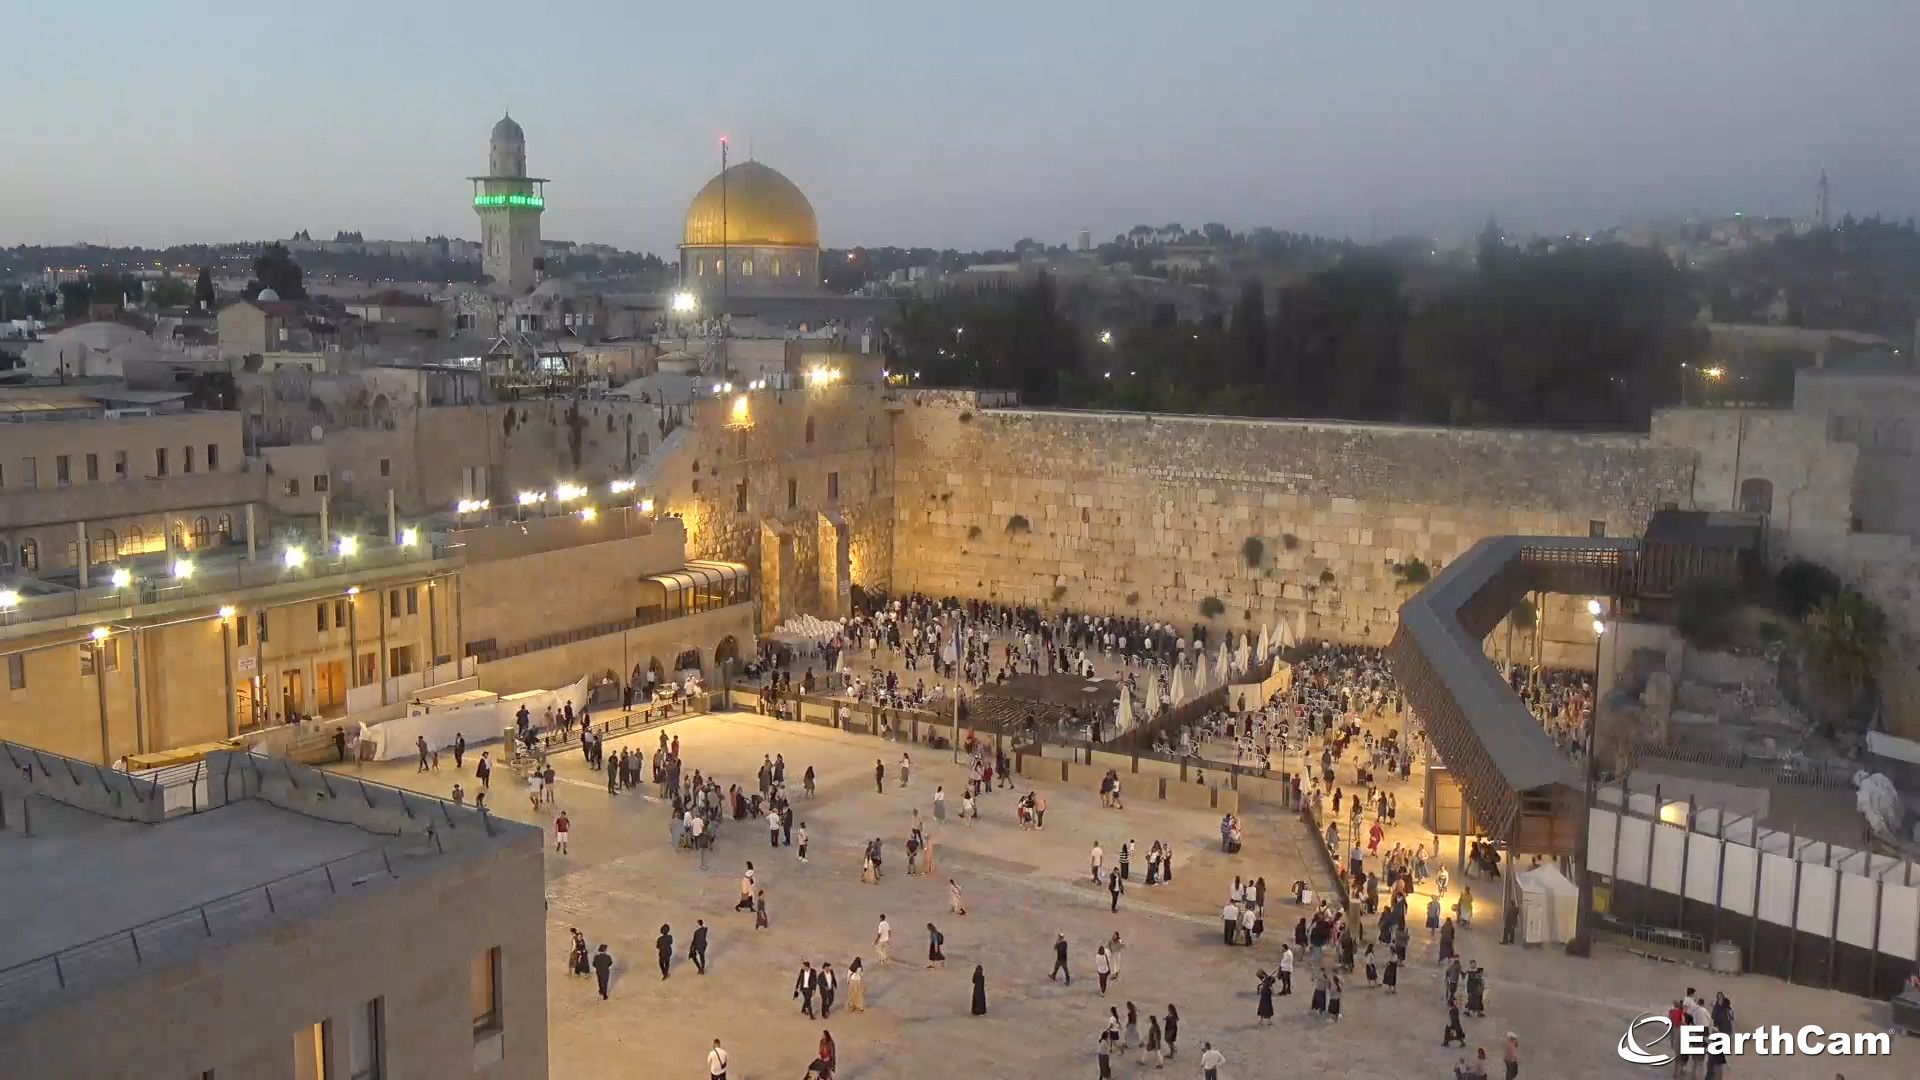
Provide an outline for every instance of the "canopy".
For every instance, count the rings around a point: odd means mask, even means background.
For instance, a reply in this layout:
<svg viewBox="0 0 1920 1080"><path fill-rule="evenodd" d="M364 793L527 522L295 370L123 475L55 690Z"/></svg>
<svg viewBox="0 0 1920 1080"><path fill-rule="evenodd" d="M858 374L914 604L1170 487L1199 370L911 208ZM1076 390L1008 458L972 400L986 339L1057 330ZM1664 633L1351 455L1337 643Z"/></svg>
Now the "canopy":
<svg viewBox="0 0 1920 1080"><path fill-rule="evenodd" d="M1264 662L1271 653L1272 646L1268 629L1264 624L1257 642L1255 656L1257 661Z"/></svg>
<svg viewBox="0 0 1920 1080"><path fill-rule="evenodd" d="M1515 882L1521 893L1521 918L1525 944L1551 944L1565 942L1573 935L1577 918L1578 888L1552 864L1548 863L1517 875Z"/></svg>
<svg viewBox="0 0 1920 1080"><path fill-rule="evenodd" d="M1124 683L1120 689L1116 713L1116 733L1125 733L1134 725L1131 712L1130 694Z"/></svg>
<svg viewBox="0 0 1920 1080"><path fill-rule="evenodd" d="M1184 681L1183 668L1177 663L1174 668L1169 694L1171 703L1175 706L1182 704L1186 697Z"/></svg>

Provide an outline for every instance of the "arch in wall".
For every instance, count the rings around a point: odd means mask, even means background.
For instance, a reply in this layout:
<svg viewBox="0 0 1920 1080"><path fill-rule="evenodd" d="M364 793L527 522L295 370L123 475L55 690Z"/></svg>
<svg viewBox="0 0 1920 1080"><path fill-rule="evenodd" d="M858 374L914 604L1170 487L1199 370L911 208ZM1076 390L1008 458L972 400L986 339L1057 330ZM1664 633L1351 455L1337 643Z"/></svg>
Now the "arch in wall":
<svg viewBox="0 0 1920 1080"><path fill-rule="evenodd" d="M724 670L730 665L739 662L739 641L732 635L728 635L717 646L714 655L714 663L716 668Z"/></svg>
<svg viewBox="0 0 1920 1080"><path fill-rule="evenodd" d="M136 525L130 526L124 545L120 548L121 553L136 554L143 551L145 545L144 532L141 527Z"/></svg>
<svg viewBox="0 0 1920 1080"><path fill-rule="evenodd" d="M39 557L37 541L32 539L20 541L19 548L19 564L21 569L29 571L37 571L39 567Z"/></svg>
<svg viewBox="0 0 1920 1080"><path fill-rule="evenodd" d="M690 670L703 671L700 652L697 648L689 648L680 653L674 662L674 671Z"/></svg>
<svg viewBox="0 0 1920 1080"><path fill-rule="evenodd" d="M200 516L195 519L192 529L192 537L191 548L197 550L210 546L211 534L210 520L205 516Z"/></svg>
<svg viewBox="0 0 1920 1080"><path fill-rule="evenodd" d="M1772 512L1774 486L1770 480L1757 477L1742 480L1739 491L1739 503L1741 512L1767 514Z"/></svg>

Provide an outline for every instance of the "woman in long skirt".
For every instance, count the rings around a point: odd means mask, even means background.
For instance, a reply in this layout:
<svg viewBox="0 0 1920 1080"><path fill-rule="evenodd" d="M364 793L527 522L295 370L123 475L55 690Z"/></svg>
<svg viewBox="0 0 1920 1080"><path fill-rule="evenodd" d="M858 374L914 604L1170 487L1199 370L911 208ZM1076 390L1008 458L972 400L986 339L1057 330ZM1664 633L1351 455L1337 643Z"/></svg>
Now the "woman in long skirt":
<svg viewBox="0 0 1920 1080"><path fill-rule="evenodd" d="M1170 1003L1167 1008L1167 1013L1163 1029L1166 1057L1171 1058L1176 1054L1179 1025L1179 1017L1176 1006Z"/></svg>
<svg viewBox="0 0 1920 1080"><path fill-rule="evenodd" d="M1315 984L1310 1006L1313 1012L1324 1014L1327 1006L1327 986L1320 975L1316 970L1315 977Z"/></svg>
<svg viewBox="0 0 1920 1080"><path fill-rule="evenodd" d="M1143 1053L1140 1060L1144 1063L1146 1054L1150 1053L1153 1057L1156 1068L1163 1068L1165 1059L1161 1028L1158 1017L1150 1015Z"/></svg>
<svg viewBox="0 0 1920 1080"><path fill-rule="evenodd" d="M1273 989L1276 978L1263 970L1259 970L1257 978L1258 1003L1256 1012L1258 1024L1262 1026L1270 1025L1274 1014L1273 1001Z"/></svg>
<svg viewBox="0 0 1920 1080"><path fill-rule="evenodd" d="M862 958L855 957L848 968L849 995L847 1009L852 1012L865 1012L865 983Z"/></svg>
<svg viewBox="0 0 1920 1080"><path fill-rule="evenodd" d="M1383 984L1387 992L1391 994L1397 992L1397 984L1399 965L1398 959L1390 957L1386 964L1383 979Z"/></svg>
<svg viewBox="0 0 1920 1080"><path fill-rule="evenodd" d="M986 983L983 966L977 964L972 977L972 993L971 1014L977 1016L985 1015L987 1010Z"/></svg>
<svg viewBox="0 0 1920 1080"><path fill-rule="evenodd" d="M1365 972L1368 984L1372 986L1378 984L1378 972L1373 945L1369 944L1366 948L1365 955Z"/></svg>
<svg viewBox="0 0 1920 1080"><path fill-rule="evenodd" d="M1341 1006L1342 984L1340 978L1336 975L1332 977L1330 988L1327 993L1327 1015L1331 1021L1338 1021Z"/></svg>

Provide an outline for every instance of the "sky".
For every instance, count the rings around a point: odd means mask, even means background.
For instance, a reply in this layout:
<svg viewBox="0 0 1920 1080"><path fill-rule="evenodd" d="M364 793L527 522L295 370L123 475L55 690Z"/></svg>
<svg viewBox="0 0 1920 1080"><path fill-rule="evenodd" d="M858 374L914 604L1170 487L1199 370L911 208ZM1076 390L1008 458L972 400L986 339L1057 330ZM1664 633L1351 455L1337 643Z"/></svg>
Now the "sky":
<svg viewBox="0 0 1920 1080"><path fill-rule="evenodd" d="M485 170L488 130L507 107L527 131L530 172L549 178L543 235L671 254L688 200L718 168L718 138L789 175L815 203L825 245L1009 246L1021 237L1068 243L1082 227L1104 240L1136 223L1272 227L1368 240L1406 233L1464 235L1495 214L1510 232L1563 232L1695 211L1806 215L1820 169L1829 172L1834 210L1907 217L1920 209L1920 3L1913 0L1616 0L1604 4L1339 0L1101 0L650 3L339 0L323 4L92 0L83 4L23 3L6 12L0 96L10 103L0 166L0 244L231 242L355 228L370 237L478 236L467 177Z"/></svg>

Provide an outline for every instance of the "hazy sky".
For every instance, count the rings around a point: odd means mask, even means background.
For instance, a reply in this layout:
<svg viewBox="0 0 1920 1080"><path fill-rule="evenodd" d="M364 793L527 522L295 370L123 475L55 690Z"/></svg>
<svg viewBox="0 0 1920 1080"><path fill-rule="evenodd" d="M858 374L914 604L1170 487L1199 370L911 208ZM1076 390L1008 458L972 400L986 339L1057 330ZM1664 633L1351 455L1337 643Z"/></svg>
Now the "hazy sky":
<svg viewBox="0 0 1920 1080"><path fill-rule="evenodd" d="M687 201L716 167L720 134L797 181L817 206L825 244L1008 245L1022 235L1063 242L1084 226L1103 239L1135 223L1222 221L1370 238L1402 231L1461 233L1493 213L1514 229L1574 229L1695 208L1805 214L1819 168L1829 169L1835 208L1908 216L1920 201L1920 0L1615 0L1606 4L1327 0L1090 0L606 2L389 0L312 3L95 0L9 5L0 89L9 105L0 182L0 243L234 241L358 228L371 237L477 236L466 176L484 171L487 133L506 105L527 130L531 172L550 178L544 235L669 252Z"/></svg>

